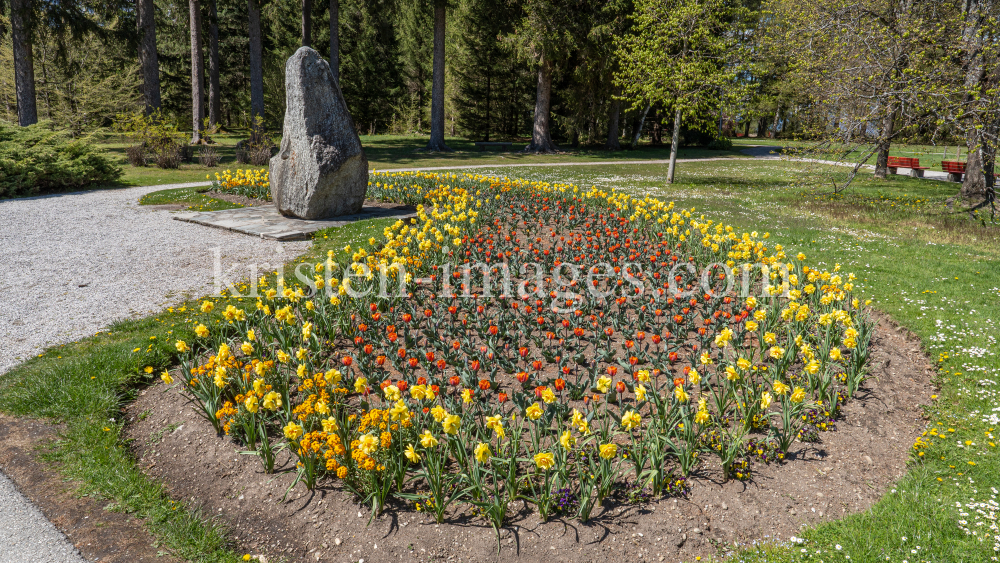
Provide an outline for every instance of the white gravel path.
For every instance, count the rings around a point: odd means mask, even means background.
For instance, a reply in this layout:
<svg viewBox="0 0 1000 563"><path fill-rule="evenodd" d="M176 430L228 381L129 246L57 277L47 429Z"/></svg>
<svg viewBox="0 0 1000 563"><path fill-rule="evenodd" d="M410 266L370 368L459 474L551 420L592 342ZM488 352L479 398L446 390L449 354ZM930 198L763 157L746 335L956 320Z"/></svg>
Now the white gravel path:
<svg viewBox="0 0 1000 563"><path fill-rule="evenodd" d="M62 533L44 517L40 510L27 501L15 488L13 483L0 472L0 563L81 563L85 561Z"/></svg>
<svg viewBox="0 0 1000 563"><path fill-rule="evenodd" d="M191 297L205 296L215 291L215 258L217 248L223 273L234 265L256 263L273 267L308 249L310 241L277 243L223 230L172 220L171 213L136 204L143 194L169 188L205 184L193 183L83 192L0 201L0 290L8 304L0 309L0 339L4 344L0 359L0 374L51 345L71 342L98 332L114 320L144 316Z"/></svg>
<svg viewBox="0 0 1000 563"><path fill-rule="evenodd" d="M277 243L227 231L172 220L170 212L137 205L138 198L151 191L205 184L194 183L84 192L0 201L0 292L7 296L7 306L0 308L0 339L4 344L0 359L0 374L51 345L75 341L101 330L114 320L153 313L186 298L208 295L215 290L216 248L223 273L235 265L259 264L262 272L308 249L310 242ZM16 490L12 482L0 473L0 563L81 563L85 562L67 538L46 519L43 514Z"/></svg>

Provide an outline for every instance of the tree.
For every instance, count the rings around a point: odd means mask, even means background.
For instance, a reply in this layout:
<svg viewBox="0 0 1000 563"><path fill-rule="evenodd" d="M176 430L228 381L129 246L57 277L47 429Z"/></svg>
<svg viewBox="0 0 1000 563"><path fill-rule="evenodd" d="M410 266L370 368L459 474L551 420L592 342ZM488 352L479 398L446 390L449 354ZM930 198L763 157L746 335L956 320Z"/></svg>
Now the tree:
<svg viewBox="0 0 1000 563"><path fill-rule="evenodd" d="M139 37L139 59L142 70L143 80L143 89L145 109L147 114L161 107L161 101L159 71L159 64L157 54L156 29L155 22L155 6L153 0L136 0L136 8Z"/></svg>
<svg viewBox="0 0 1000 563"><path fill-rule="evenodd" d="M622 89L624 97L634 99L633 109L659 102L673 110L673 131L667 182L674 182L681 127L684 118L695 119L718 108L724 96L732 96L738 86L736 80L746 59L745 46L736 41L736 29L749 18L747 11L725 0L637 0L635 25L632 33L619 40L618 55L621 61L621 70L617 76L617 83ZM715 127L713 118L706 126Z"/></svg>
<svg viewBox="0 0 1000 563"><path fill-rule="evenodd" d="M526 119L534 98L536 76L517 56L510 41L502 41L498 38L512 35L523 14L519 4L505 0L467 0L460 5L456 69L456 95L454 99L458 116L458 124L471 139L487 141L518 136L526 132Z"/></svg>
<svg viewBox="0 0 1000 563"><path fill-rule="evenodd" d="M394 25L398 18L399 7L396 0L342 0L339 7L340 47L340 86L355 124L361 134L371 134L388 128L395 116L399 113L397 105L402 96L402 81L398 40Z"/></svg>
<svg viewBox="0 0 1000 563"><path fill-rule="evenodd" d="M339 38L339 0L329 0L329 18L330 38L329 42L330 46L330 64L335 80L339 86L340 78L339 72L340 64L339 55L340 51Z"/></svg>
<svg viewBox="0 0 1000 563"><path fill-rule="evenodd" d="M891 144L901 135L921 125L937 126L944 122L955 93L952 65L946 63L952 42L950 35L958 23L953 3L936 0L872 0L862 3L851 0L827 0L821 3L803 3L792 0L769 0L766 11L775 15L771 29L773 36L772 48L786 51L791 59L790 70L802 78L803 89L811 94L817 113L823 117L818 125L825 129L820 135L846 145L868 143L846 183L836 190L846 187L860 168L875 154L875 178L885 178Z"/></svg>
<svg viewBox="0 0 1000 563"><path fill-rule="evenodd" d="M250 87L251 109L250 121L252 130L252 136L256 137L263 132L263 121L265 112L264 97L262 40L261 33L259 0L248 0L249 49L250 53Z"/></svg>
<svg viewBox="0 0 1000 563"><path fill-rule="evenodd" d="M531 143L525 148L525 152L552 152L558 149L552 139L551 116L553 75L558 64L566 60L574 50L579 39L585 36L589 27L585 17L590 11L591 3L580 0L526 0L524 8L525 15L511 38L519 48L521 55L537 65L536 93Z"/></svg>
<svg viewBox="0 0 1000 563"><path fill-rule="evenodd" d="M399 105L406 128L422 132L427 122L425 115L429 107L433 75L434 49L434 37L426 32L434 27L434 2L420 0L401 3L399 16L395 27L400 49L400 64L409 99Z"/></svg>
<svg viewBox="0 0 1000 563"><path fill-rule="evenodd" d="M193 126L191 144L200 143L203 123L205 117L204 98L204 61L202 43L201 13L200 0L189 0L191 44L191 87Z"/></svg>
<svg viewBox="0 0 1000 563"><path fill-rule="evenodd" d="M209 32L209 123L212 128L218 126L221 116L221 99L219 45L219 33L217 0L209 0L210 15Z"/></svg>
<svg viewBox="0 0 1000 563"><path fill-rule="evenodd" d="M301 31L301 45L309 47L312 42L312 0L302 0Z"/></svg>
<svg viewBox="0 0 1000 563"><path fill-rule="evenodd" d="M445 66L445 21L447 0L434 0L434 22L433 65L431 111L431 128L430 139L426 148L431 151L451 151L444 142Z"/></svg>
<svg viewBox="0 0 1000 563"><path fill-rule="evenodd" d="M36 101L34 67L32 44L32 27L34 6L32 0L10 0L11 29L13 46L18 122L22 127L34 124L38 122Z"/></svg>
<svg viewBox="0 0 1000 563"><path fill-rule="evenodd" d="M995 110L997 91L997 58L1000 53L997 42L1000 38L996 31L1000 23L1000 2L993 0L963 0L962 60L964 93L962 103L960 123L965 131L968 154L961 193L962 197L977 197L987 194L987 175L992 176L992 172L987 173L989 156L994 153L990 137L992 123L987 116L991 105Z"/></svg>

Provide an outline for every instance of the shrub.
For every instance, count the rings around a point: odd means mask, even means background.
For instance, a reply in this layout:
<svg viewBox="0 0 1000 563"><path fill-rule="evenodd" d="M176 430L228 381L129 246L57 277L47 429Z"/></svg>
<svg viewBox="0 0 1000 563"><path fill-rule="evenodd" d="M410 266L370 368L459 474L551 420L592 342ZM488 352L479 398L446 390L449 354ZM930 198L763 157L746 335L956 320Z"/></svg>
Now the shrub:
<svg viewBox="0 0 1000 563"><path fill-rule="evenodd" d="M725 151L732 150L733 144L729 138L725 137L720 137L709 142L706 148L709 150L714 150Z"/></svg>
<svg viewBox="0 0 1000 563"><path fill-rule="evenodd" d="M182 154L183 146L174 144L176 145L165 146L157 153L156 158L157 166L164 169L175 169L179 168L183 156Z"/></svg>
<svg viewBox="0 0 1000 563"><path fill-rule="evenodd" d="M145 167L147 163L147 157L145 145L140 144L132 146L126 148L126 160L134 167Z"/></svg>
<svg viewBox="0 0 1000 563"><path fill-rule="evenodd" d="M193 149L182 142L183 134L177 131L176 125L169 121L158 109L148 115L141 112L119 114L114 125L114 130L144 148L146 153L150 155L160 168L178 168L181 162L191 162L193 158Z"/></svg>
<svg viewBox="0 0 1000 563"><path fill-rule="evenodd" d="M216 167L220 163L221 157L217 149L211 146L206 145L201 147L199 154L199 160L202 165L208 167Z"/></svg>
<svg viewBox="0 0 1000 563"><path fill-rule="evenodd" d="M273 139L268 135L261 128L248 139L241 140L236 146L236 161L240 164L251 164L257 166L264 166L268 165L276 145Z"/></svg>
<svg viewBox="0 0 1000 563"><path fill-rule="evenodd" d="M0 197L15 197L38 194L44 192L83 188L91 185L112 183L122 177L122 169L105 156L97 153L90 146L87 138L73 140L67 132L50 130L46 122L26 127L17 127L0 123Z"/></svg>

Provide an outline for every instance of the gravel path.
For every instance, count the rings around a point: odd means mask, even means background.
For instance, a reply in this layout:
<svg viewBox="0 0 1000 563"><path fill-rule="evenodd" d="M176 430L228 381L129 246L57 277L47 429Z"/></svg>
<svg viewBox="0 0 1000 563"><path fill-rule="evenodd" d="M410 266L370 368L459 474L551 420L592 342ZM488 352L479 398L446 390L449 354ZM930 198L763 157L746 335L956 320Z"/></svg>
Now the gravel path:
<svg viewBox="0 0 1000 563"><path fill-rule="evenodd" d="M7 477L0 473L0 563L81 563L85 561L64 535L47 520L41 512L21 495Z"/></svg>
<svg viewBox="0 0 1000 563"><path fill-rule="evenodd" d="M309 241L279 243L173 220L170 212L137 205L137 200L146 193L191 184L180 184L111 190L104 190L0 201L0 292L8 296L9 305L0 309L0 341L5 343L0 359L0 374L51 345L70 342L93 334L115 320L151 314L187 298L206 296L215 290L215 257L218 253L222 271L227 273L234 264L257 263L263 273L265 264L273 267L308 249ZM240 270L245 277L249 269L232 270L234 279Z"/></svg>
<svg viewBox="0 0 1000 563"><path fill-rule="evenodd" d="M0 336L5 346L0 358L0 374L51 345L70 342L91 335L117 319L151 314L187 298L214 293L216 253L223 273L235 265L257 264L262 272L308 249L310 242L279 243L173 220L170 212L137 205L138 198L150 191L204 184L195 183L85 192L0 201L0 290L8 297L9 305L0 309ZM84 561L66 537L15 489L11 481L0 473L0 563L76 563ZM238 270L232 270L232 279L238 278Z"/></svg>

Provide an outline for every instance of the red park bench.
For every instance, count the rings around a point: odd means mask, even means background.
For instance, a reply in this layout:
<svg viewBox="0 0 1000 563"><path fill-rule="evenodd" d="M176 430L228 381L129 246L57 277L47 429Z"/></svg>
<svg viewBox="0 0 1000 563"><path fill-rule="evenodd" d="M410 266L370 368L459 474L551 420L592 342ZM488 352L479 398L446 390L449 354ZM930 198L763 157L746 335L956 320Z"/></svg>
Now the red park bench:
<svg viewBox="0 0 1000 563"><path fill-rule="evenodd" d="M942 168L944 172L948 173L948 180L951 181L958 182L962 181L962 178L965 173L966 162L956 161L942 161Z"/></svg>
<svg viewBox="0 0 1000 563"><path fill-rule="evenodd" d="M924 170L929 169L926 167L921 167L918 158L898 157L894 157L890 156L888 159L888 169L891 174L897 174L897 168L910 168L910 175L914 177L924 177Z"/></svg>

